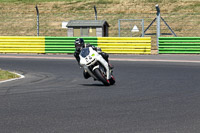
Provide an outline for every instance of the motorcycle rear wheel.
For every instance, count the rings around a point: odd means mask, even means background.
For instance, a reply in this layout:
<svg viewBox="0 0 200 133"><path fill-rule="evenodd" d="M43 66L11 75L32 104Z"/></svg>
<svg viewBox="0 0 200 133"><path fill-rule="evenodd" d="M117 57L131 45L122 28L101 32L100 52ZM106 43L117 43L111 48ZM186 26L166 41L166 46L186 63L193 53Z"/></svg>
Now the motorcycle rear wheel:
<svg viewBox="0 0 200 133"><path fill-rule="evenodd" d="M108 81L104 75L103 75L99 69L100 68L98 68L94 70L95 75L98 79L99 81L104 82L102 83L106 86L109 86L110 84L109 79Z"/></svg>

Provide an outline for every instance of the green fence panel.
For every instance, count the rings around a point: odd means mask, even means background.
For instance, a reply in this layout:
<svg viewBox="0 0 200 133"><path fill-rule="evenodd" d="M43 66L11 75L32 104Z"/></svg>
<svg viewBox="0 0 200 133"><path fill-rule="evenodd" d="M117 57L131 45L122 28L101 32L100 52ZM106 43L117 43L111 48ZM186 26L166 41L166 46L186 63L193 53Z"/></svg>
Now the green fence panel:
<svg viewBox="0 0 200 133"><path fill-rule="evenodd" d="M45 39L45 53L74 53L75 49L74 43L75 41L78 37L58 37L46 36ZM92 45L97 46L97 37L80 37L84 39L85 43L90 43Z"/></svg>
<svg viewBox="0 0 200 133"><path fill-rule="evenodd" d="M159 40L200 40L200 37L160 37Z"/></svg>
<svg viewBox="0 0 200 133"><path fill-rule="evenodd" d="M200 37L160 37L159 40L159 53L162 54L174 54L172 53L176 54L180 53L181 54L200 54Z"/></svg>

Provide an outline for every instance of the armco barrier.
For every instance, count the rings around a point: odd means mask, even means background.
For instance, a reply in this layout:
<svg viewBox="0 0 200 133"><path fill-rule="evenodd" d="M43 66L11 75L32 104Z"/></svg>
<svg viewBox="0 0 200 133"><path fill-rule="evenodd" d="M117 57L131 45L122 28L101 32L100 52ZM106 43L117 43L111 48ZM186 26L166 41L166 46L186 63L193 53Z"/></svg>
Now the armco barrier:
<svg viewBox="0 0 200 133"><path fill-rule="evenodd" d="M31 37L15 36L0 36L0 53L45 53L45 37Z"/></svg>
<svg viewBox="0 0 200 133"><path fill-rule="evenodd" d="M199 54L200 52L200 37L160 37L159 40L159 53L164 54L164 53L169 54L176 54L180 53L181 55L181 53L188 54Z"/></svg>
<svg viewBox="0 0 200 133"><path fill-rule="evenodd" d="M151 38L149 37L137 37L139 38L133 37L98 37L98 47L101 47L102 51L109 53L114 53L131 54L151 54Z"/></svg>
<svg viewBox="0 0 200 133"><path fill-rule="evenodd" d="M77 37L45 37L45 53L74 53L75 49L74 42ZM97 46L97 38L95 37L81 37L84 39L85 43L89 43L95 46Z"/></svg>
<svg viewBox="0 0 200 133"><path fill-rule="evenodd" d="M72 53L75 51L74 42L77 37L30 37L4 36L0 36L0 53ZM149 37L137 37L139 38L131 37L81 37L84 39L85 43L89 43L95 46L101 47L101 48L103 52L112 53L136 54L151 54L151 38Z"/></svg>

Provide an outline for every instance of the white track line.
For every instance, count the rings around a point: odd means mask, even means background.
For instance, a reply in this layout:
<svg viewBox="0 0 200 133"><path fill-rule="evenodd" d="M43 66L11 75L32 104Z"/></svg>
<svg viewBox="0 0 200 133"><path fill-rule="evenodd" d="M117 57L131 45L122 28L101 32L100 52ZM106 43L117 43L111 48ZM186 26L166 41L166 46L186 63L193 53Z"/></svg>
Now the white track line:
<svg viewBox="0 0 200 133"><path fill-rule="evenodd" d="M109 60L116 61L124 61L139 62L137 61L142 62L170 62L185 63L200 63L200 60L184 60L176 59L172 60L166 59L141 59L131 58L133 59L129 58L109 58ZM0 56L0 58L14 58L23 59L27 58L32 59L53 59L57 60L55 59L70 60L75 60L75 57L45 57L29 56Z"/></svg>
<svg viewBox="0 0 200 133"><path fill-rule="evenodd" d="M32 56L0 56L0 58L10 58L23 59L27 59L25 58L32 59L60 59L69 60L73 60L76 58L74 57L46 57Z"/></svg>
<svg viewBox="0 0 200 133"><path fill-rule="evenodd" d="M108 60L119 61L126 61L141 62L170 62L185 63L200 63L200 61L196 60L175 60L161 59L127 59L115 58L111 58Z"/></svg>
<svg viewBox="0 0 200 133"><path fill-rule="evenodd" d="M7 82L21 79L25 78L25 76L17 73L15 72L10 72L17 75L21 77L17 78L15 78L7 80L1 81L0 80L0 84L3 83Z"/></svg>

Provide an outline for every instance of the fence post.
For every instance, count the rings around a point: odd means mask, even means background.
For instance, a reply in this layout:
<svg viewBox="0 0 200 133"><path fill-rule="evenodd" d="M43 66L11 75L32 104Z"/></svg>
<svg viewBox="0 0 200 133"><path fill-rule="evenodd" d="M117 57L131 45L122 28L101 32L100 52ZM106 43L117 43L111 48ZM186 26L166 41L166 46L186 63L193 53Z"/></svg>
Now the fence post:
<svg viewBox="0 0 200 133"><path fill-rule="evenodd" d="M160 30L160 18L161 18L159 5L156 5L157 15L157 48L159 53L159 44Z"/></svg>
<svg viewBox="0 0 200 133"><path fill-rule="evenodd" d="M144 37L144 19L142 19L142 37Z"/></svg>
<svg viewBox="0 0 200 133"><path fill-rule="evenodd" d="M37 13L37 36L39 36L39 11L37 6L36 4L36 8L35 6Z"/></svg>
<svg viewBox="0 0 200 133"><path fill-rule="evenodd" d="M96 6L94 6L95 16L95 20L97 20L97 13Z"/></svg>
<svg viewBox="0 0 200 133"><path fill-rule="evenodd" d="M120 20L118 20L118 37L120 37Z"/></svg>

